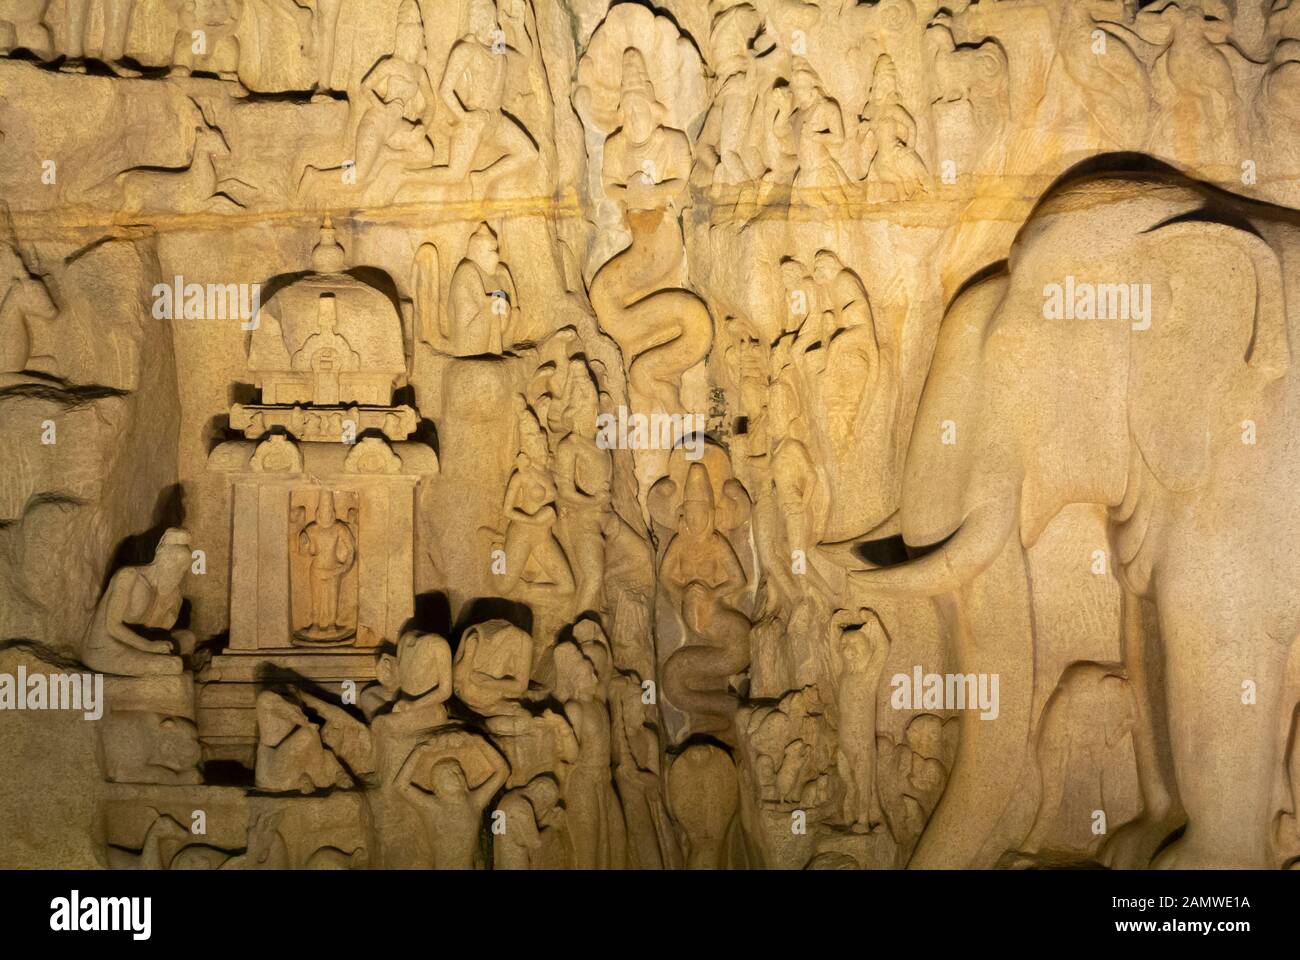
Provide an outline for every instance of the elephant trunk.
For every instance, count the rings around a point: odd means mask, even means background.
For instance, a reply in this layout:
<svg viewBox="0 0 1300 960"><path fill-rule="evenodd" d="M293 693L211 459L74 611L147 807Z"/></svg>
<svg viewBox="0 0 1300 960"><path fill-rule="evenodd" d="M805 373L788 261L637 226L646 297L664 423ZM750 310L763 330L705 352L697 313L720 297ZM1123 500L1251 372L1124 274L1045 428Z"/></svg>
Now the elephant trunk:
<svg viewBox="0 0 1300 960"><path fill-rule="evenodd" d="M851 579L860 587L874 591L917 596L935 596L953 592L970 582L993 563L1015 528L1019 513L1019 483L1004 496L992 498L970 511L960 528L944 543L922 556L899 565L852 572Z"/></svg>

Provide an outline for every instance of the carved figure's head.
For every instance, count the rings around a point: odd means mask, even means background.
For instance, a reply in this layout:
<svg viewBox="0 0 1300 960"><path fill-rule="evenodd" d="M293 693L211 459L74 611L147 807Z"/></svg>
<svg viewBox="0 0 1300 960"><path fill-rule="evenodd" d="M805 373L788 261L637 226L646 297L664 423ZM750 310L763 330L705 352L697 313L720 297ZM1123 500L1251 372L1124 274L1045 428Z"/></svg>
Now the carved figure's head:
<svg viewBox="0 0 1300 960"><path fill-rule="evenodd" d="M621 89L619 107L623 122L623 130L628 139L635 144L642 144L648 141L662 121L663 109L657 98L642 52L633 46L623 51Z"/></svg>
<svg viewBox="0 0 1300 960"><path fill-rule="evenodd" d="M441 674L440 660L438 654L440 645L445 645L446 641L436 634L407 631L399 640L396 654L398 683L402 692L414 697L420 697L446 679Z"/></svg>
<svg viewBox="0 0 1300 960"><path fill-rule="evenodd" d="M683 531L691 535L699 536L712 532L714 528L715 513L714 509L715 503L708 470L703 464L697 462L690 465L687 472L681 511Z"/></svg>
<svg viewBox="0 0 1300 960"><path fill-rule="evenodd" d="M899 82L897 68L889 54L882 54L877 60L873 71L870 98L871 103L893 103L898 101L898 86Z"/></svg>
<svg viewBox="0 0 1300 960"><path fill-rule="evenodd" d="M176 589L183 579L191 564L192 558L189 535L185 530L178 528L170 528L164 532L155 551L155 555L151 565L155 571L155 583L161 590L168 591Z"/></svg>
<svg viewBox="0 0 1300 960"><path fill-rule="evenodd" d="M496 236L490 227L485 223L481 223L468 240L466 257L487 274L495 273L500 265L499 249Z"/></svg>
<svg viewBox="0 0 1300 960"><path fill-rule="evenodd" d="M318 499L315 520L319 526L326 527L332 526L336 522L336 517L333 494L330 490L322 490Z"/></svg>
<svg viewBox="0 0 1300 960"><path fill-rule="evenodd" d="M524 404L518 414L519 432L519 454L534 465L542 466L547 462L549 450L546 436L533 412Z"/></svg>
<svg viewBox="0 0 1300 960"><path fill-rule="evenodd" d="M424 50L424 30L418 7L415 0L403 0L398 12L397 24L395 30L394 57L401 61L412 64L422 62Z"/></svg>
<svg viewBox="0 0 1300 960"><path fill-rule="evenodd" d="M836 254L827 250L821 250L815 255L813 270L813 277L818 284L827 284L834 280L845 267Z"/></svg>
<svg viewBox="0 0 1300 960"><path fill-rule="evenodd" d="M486 45L495 43L500 29L497 18L496 3L492 0L470 0L468 7L468 32Z"/></svg>
<svg viewBox="0 0 1300 960"><path fill-rule="evenodd" d="M464 770L456 760L448 758L444 758L435 763L430 771L429 780L432 791L441 798L445 798L461 796L468 794L469 790Z"/></svg>

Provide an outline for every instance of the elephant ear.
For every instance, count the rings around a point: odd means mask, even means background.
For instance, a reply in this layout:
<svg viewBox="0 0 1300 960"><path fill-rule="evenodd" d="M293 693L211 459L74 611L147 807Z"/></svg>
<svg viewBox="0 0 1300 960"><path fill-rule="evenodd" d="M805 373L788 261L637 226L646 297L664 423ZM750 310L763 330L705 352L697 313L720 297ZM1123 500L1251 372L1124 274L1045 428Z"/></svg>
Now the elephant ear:
<svg viewBox="0 0 1300 960"><path fill-rule="evenodd" d="M1144 237L1147 260L1162 277L1151 285L1149 328L1137 317L1130 332L1129 421L1135 442L1156 479L1168 489L1180 491L1195 488L1204 479L1209 462L1212 421L1230 379L1251 372L1264 383L1283 375L1290 362L1281 266L1273 250L1258 235L1225 223L1199 220L1179 220L1153 229Z"/></svg>

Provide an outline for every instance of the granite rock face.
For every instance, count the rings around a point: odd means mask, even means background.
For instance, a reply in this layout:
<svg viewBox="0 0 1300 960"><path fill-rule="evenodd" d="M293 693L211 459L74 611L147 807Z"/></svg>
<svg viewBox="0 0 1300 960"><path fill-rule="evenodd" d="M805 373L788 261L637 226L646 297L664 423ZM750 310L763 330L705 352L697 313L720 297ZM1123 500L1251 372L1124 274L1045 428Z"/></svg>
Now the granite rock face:
<svg viewBox="0 0 1300 960"><path fill-rule="evenodd" d="M956 868L1100 862L1113 867L1286 867L1300 858L1297 816L1300 584L1300 447L1290 437L1300 389L1300 8L1261 0L958 0L625 0L95 0L0 3L0 751L3 866L282 868Z"/></svg>

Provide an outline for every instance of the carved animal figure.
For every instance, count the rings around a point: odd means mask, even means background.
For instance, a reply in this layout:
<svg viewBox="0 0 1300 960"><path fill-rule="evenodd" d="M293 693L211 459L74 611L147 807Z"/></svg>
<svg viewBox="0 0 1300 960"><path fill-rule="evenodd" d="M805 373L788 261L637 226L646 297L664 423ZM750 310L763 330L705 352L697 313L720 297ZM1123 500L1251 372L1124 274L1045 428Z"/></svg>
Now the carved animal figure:
<svg viewBox="0 0 1300 960"><path fill-rule="evenodd" d="M132 214L145 212L174 213L198 212L204 210L221 191L223 180L217 173L216 158L229 155L230 148L223 133L212 121L207 108L199 104L203 122L195 126L195 140L188 164L183 168L164 170L143 167L130 169L117 174L116 181L122 191L122 210Z"/></svg>
<svg viewBox="0 0 1300 960"><path fill-rule="evenodd" d="M1122 587L1154 604L1158 620L1172 763L1187 831L1154 858L1156 867L1267 867L1275 864L1269 836L1290 708L1284 681L1288 650L1300 629L1300 511L1300 454L1289 429L1300 399L1290 345L1300 315L1287 309L1283 267L1300 249L1300 225L1292 213L1227 194L1164 169L1092 174L1087 169L1067 175L1049 190L1019 233L1006 268L982 277L957 296L943 325L913 430L901 499L901 532L908 545L935 548L906 564L854 573L854 581L874 592L968 597L984 576L1004 577L1007 591L1025 590L1022 555L1067 503L1095 503L1108 507L1111 548ZM993 732L963 716L962 745L951 784L911 863L915 866L956 866L979 861L979 847L1010 802L1015 776L989 777L989 770L1021 756L1030 735L1031 714L1011 703L1032 700L1032 629L968 637L957 648L962 671L1000 671L1004 710ZM1143 820L1152 842L1133 846L1149 856L1170 833L1166 810L1156 809ZM956 443L944 442L944 422L956 429Z"/></svg>

